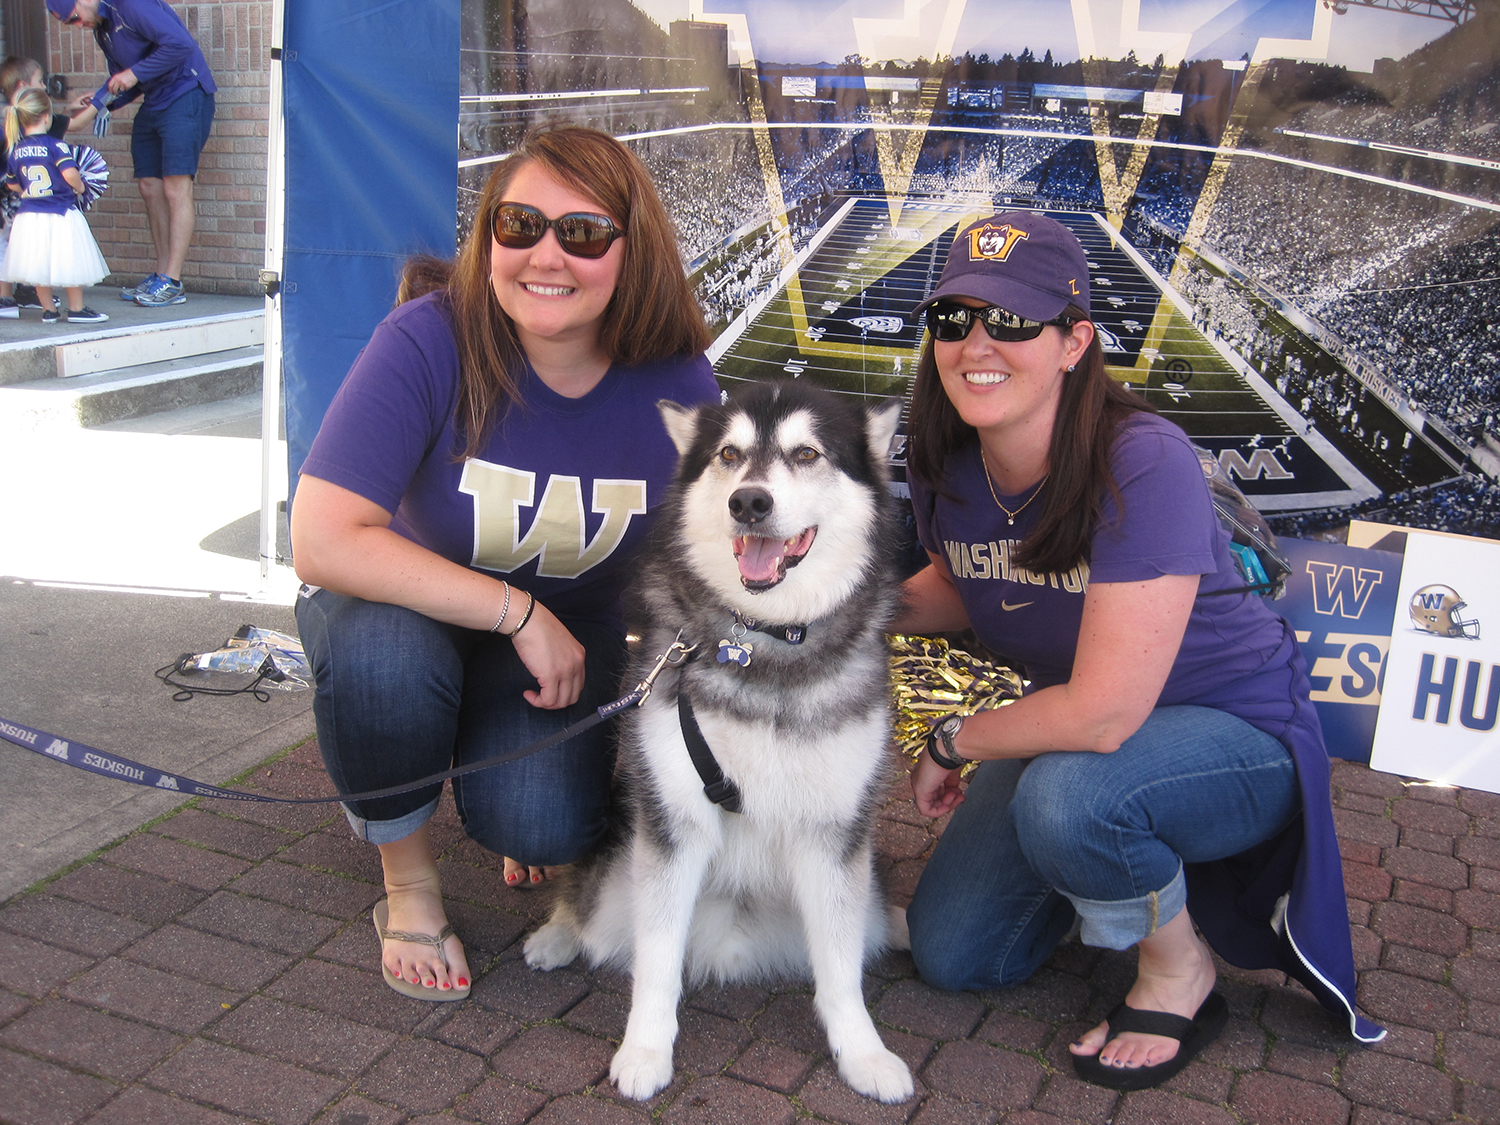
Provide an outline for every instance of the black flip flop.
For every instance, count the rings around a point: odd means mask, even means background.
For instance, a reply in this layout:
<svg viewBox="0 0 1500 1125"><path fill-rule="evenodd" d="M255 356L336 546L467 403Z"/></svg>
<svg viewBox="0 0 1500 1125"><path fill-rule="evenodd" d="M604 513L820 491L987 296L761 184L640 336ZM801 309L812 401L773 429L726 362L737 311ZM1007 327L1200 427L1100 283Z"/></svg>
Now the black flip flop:
<svg viewBox="0 0 1500 1125"><path fill-rule="evenodd" d="M1228 1020L1228 1004L1220 993L1212 992L1192 1019L1169 1013L1131 1008L1122 1002L1108 1015L1109 1041L1124 1033L1152 1034L1177 1039L1180 1044L1177 1054L1171 1059L1157 1065L1128 1068L1101 1064L1097 1055L1072 1057L1075 1070L1082 1079L1108 1088L1130 1091L1155 1087L1178 1073L1221 1033Z"/></svg>

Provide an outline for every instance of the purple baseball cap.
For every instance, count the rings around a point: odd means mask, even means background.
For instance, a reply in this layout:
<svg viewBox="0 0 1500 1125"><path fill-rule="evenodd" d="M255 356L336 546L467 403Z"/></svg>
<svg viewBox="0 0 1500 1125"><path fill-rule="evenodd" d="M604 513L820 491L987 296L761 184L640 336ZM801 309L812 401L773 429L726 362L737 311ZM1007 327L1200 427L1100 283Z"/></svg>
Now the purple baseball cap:
<svg viewBox="0 0 1500 1125"><path fill-rule="evenodd" d="M1089 266L1078 239L1062 224L1046 216L1027 211L1009 211L981 219L965 227L954 241L937 287L914 311L920 316L932 303L945 298L967 297L985 301L1032 320L1045 322L1057 318L1070 303L1090 312Z"/></svg>
<svg viewBox="0 0 1500 1125"><path fill-rule="evenodd" d="M76 0L46 0L46 6L49 11L60 19L67 19L72 15L76 4Z"/></svg>

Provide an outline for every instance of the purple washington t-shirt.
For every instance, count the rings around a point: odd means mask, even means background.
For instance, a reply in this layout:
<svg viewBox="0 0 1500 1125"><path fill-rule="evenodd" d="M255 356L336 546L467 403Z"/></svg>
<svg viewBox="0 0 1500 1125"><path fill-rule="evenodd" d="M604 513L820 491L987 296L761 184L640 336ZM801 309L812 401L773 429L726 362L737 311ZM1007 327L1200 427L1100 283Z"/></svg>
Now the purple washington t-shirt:
<svg viewBox="0 0 1500 1125"><path fill-rule="evenodd" d="M77 167L72 151L68 145L45 133L21 137L10 151L7 160L7 180L20 185L19 213L37 212L65 214L75 206L77 196L64 178L63 170Z"/></svg>
<svg viewBox="0 0 1500 1125"><path fill-rule="evenodd" d="M620 623L619 595L628 575L624 565L647 531L648 513L664 499L678 457L655 406L663 398L689 405L720 397L710 364L705 357L678 358L631 368L613 366L589 394L574 400L555 394L528 369L519 378L523 403L509 408L477 458L460 459L464 444L454 423L458 399L458 357L449 316L436 293L396 308L377 328L332 402L301 471L345 488L394 513L392 529L451 561L512 580L559 616Z"/></svg>
<svg viewBox="0 0 1500 1125"><path fill-rule="evenodd" d="M1210 591L1244 586L1227 547L1231 538L1218 519L1196 454L1183 430L1156 415L1138 413L1123 422L1110 462L1123 500L1123 520L1113 499L1106 494L1089 561L1063 574L1037 575L1011 564L1010 558L1037 520L1045 497L1027 507L1011 527L990 496L976 440L957 451L948 460L948 488L967 502L951 500L911 483L919 537L925 548L945 558L977 636L991 649L1021 663L1037 688L1067 682L1071 672L1088 583L1142 581L1168 574L1202 576L1199 593L1159 705L1194 704L1227 710L1280 737L1293 709L1288 677L1289 641L1283 622L1252 594L1201 597ZM1029 493L999 499L1014 512ZM1266 677L1274 664L1280 674Z"/></svg>
<svg viewBox="0 0 1500 1125"><path fill-rule="evenodd" d="M1137 413L1122 424L1110 461L1124 503L1105 498L1103 516L1091 542L1090 562L1062 575L1032 575L1010 564L1009 557L1037 519L1040 499L1009 526L988 492L976 441L954 453L946 464L949 488L968 502L949 500L911 481L919 537L927 548L945 559L977 635L993 650L1021 661L1038 687L1065 682L1071 673L1087 583L1148 580L1164 574L1199 574L1200 590L1158 706L1197 705L1232 713L1281 741L1293 755L1302 799L1302 815L1269 841L1221 861L1186 865L1190 910L1217 953L1245 968L1278 967L1310 987L1326 1007L1368 1041L1380 1030L1352 1012L1355 979L1338 846L1329 798L1329 768L1304 666L1289 626L1252 593L1205 597L1202 593L1244 587L1228 551L1229 536L1217 519L1198 459L1183 431L1160 417ZM1272 920L1278 900L1289 891L1282 928L1290 937L1283 942ZM1014 512L1024 495L999 498Z"/></svg>

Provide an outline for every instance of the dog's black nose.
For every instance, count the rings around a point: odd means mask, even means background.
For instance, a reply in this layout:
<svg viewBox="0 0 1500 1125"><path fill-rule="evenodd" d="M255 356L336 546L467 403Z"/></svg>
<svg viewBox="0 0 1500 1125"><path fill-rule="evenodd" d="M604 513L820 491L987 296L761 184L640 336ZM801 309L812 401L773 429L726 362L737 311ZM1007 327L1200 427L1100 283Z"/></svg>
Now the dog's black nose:
<svg viewBox="0 0 1500 1125"><path fill-rule="evenodd" d="M732 516L741 524L753 524L764 520L772 510L774 501L772 496L767 490L757 487L745 487L736 490L729 498L728 506Z"/></svg>

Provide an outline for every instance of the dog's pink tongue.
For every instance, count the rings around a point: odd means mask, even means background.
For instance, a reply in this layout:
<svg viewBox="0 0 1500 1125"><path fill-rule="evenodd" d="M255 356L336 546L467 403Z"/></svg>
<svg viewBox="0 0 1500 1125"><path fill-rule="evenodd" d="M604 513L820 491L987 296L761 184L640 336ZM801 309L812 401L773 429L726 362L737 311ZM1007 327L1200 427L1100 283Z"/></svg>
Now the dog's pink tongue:
<svg viewBox="0 0 1500 1125"><path fill-rule="evenodd" d="M776 578L785 552L785 540L748 536L739 541L738 564L743 579L753 582L765 582Z"/></svg>

